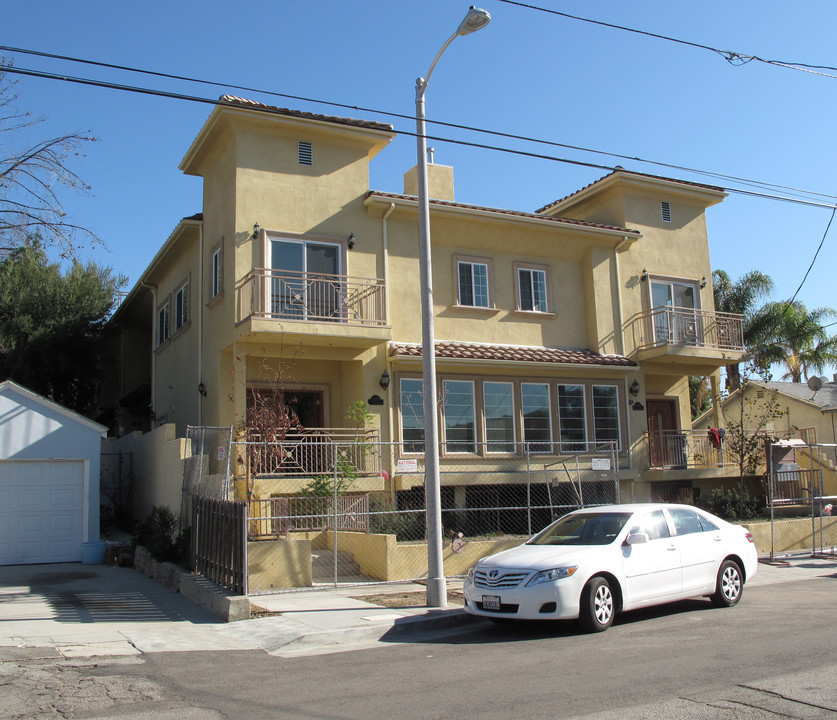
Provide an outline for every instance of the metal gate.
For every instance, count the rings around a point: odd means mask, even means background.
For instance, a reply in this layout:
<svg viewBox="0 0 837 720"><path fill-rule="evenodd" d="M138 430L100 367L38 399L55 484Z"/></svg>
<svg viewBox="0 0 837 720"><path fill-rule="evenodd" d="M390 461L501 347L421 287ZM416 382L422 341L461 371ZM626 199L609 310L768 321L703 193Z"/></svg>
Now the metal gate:
<svg viewBox="0 0 837 720"><path fill-rule="evenodd" d="M217 427L187 426L186 438L191 452L185 461L182 485L181 516L181 528L185 529L191 525L193 498L197 496L218 500L230 500L230 455L232 436L232 427Z"/></svg>
<svg viewBox="0 0 837 720"><path fill-rule="evenodd" d="M837 444L808 444L801 440L790 439L775 442L770 445L768 465L767 500L771 525L771 560L781 555L834 553L837 546Z"/></svg>

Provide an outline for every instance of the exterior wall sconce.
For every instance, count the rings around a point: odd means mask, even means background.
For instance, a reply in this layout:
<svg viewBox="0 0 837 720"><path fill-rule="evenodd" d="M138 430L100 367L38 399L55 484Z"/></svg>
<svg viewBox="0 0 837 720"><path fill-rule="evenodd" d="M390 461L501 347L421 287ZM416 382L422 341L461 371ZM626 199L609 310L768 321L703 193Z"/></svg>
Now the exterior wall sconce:
<svg viewBox="0 0 837 720"><path fill-rule="evenodd" d="M648 274L647 269L643 268L640 278L642 282L646 282L648 278Z"/></svg>
<svg viewBox="0 0 837 720"><path fill-rule="evenodd" d="M355 247L356 238L354 233L350 233L350 234L347 239L347 245L349 250L351 250Z"/></svg>
<svg viewBox="0 0 837 720"><path fill-rule="evenodd" d="M387 370L385 369L381 376L379 383L382 389L386 391L390 385L391 377Z"/></svg>
<svg viewBox="0 0 837 720"><path fill-rule="evenodd" d="M261 229L259 224L255 223L254 225L252 237L253 239L257 239L260 233Z"/></svg>
<svg viewBox="0 0 837 720"><path fill-rule="evenodd" d="M197 388L200 395L205 398L207 396L206 387L204 383L200 382Z"/></svg>
<svg viewBox="0 0 837 720"><path fill-rule="evenodd" d="M638 396L640 390L640 386L637 380L634 380L629 389L630 394L634 397Z"/></svg>
<svg viewBox="0 0 837 720"><path fill-rule="evenodd" d="M701 278L700 284L700 288L703 289L706 287L707 283L707 279L705 275Z"/></svg>

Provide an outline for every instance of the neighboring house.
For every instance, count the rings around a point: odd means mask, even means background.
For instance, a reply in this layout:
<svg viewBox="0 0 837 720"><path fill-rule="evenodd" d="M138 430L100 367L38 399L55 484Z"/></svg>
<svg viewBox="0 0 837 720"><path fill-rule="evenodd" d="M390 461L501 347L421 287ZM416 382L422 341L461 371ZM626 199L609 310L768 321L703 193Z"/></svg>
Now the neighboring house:
<svg viewBox="0 0 837 720"><path fill-rule="evenodd" d="M766 422L764 431L779 438L797 437L808 443L837 444L837 382L825 382L817 391L803 383L781 382L766 382L751 380L745 384L745 426L755 418L763 418L765 403L770 400L770 393L775 392L778 405L779 416ZM740 422L741 415L739 390L722 399L720 411L709 410L694 420L693 429L699 433L706 433L710 427L725 427L725 417Z"/></svg>
<svg viewBox="0 0 837 720"><path fill-rule="evenodd" d="M203 177L203 212L181 221L110 321L123 350L114 404L120 433L173 422L181 438L187 425L236 426L244 435L256 398L271 398L279 388L307 431L338 438L347 435L345 412L354 401L368 401L373 418L363 437L400 443L390 457L386 452L363 489L407 491L422 479L399 475L396 460L421 457L423 434L417 184L415 167L404 175L404 194L369 190L369 163L396 136L390 125L279 109L225 96L212 112L179 166L184 173ZM437 369L439 381L442 485L461 502L472 485L508 483L497 469L503 463L525 467L522 448L527 442L542 465L585 442L617 442L623 499L642 500L666 496L672 478L678 487L718 476L717 468L674 469L688 464L678 437L690 426L688 375L709 375L743 356L742 317L714 312L705 210L726 197L717 187L619 170L536 212L518 212L455 202L452 167L429 165ZM281 484L281 493L294 493L311 477ZM444 472L464 464L482 474ZM253 472L281 476L282 468L256 468Z"/></svg>
<svg viewBox="0 0 837 720"><path fill-rule="evenodd" d="M83 557L83 543L99 543L99 471L101 440L108 429L7 379L0 384L0 565L81 561Z"/></svg>
<svg viewBox="0 0 837 720"><path fill-rule="evenodd" d="M693 436L703 440L717 428L725 432L727 423L743 424L745 432L757 432L775 440L778 444L772 454L772 468L768 468L767 455L757 472L766 473L770 469L778 473L774 496L779 501L788 491L788 479L804 485L810 481L804 473L813 470L818 472L825 495L833 497L837 492L837 456L834 451L837 440L837 377L834 382L825 382L816 390L805 383L748 381L744 386L743 403L740 389L723 398L718 409L711 409L700 416L693 422ZM713 453L723 457L728 441L724 435ZM768 409L775 399L776 417L768 418ZM812 451L806 446L819 444L832 447ZM793 496L799 495L801 491L794 485Z"/></svg>

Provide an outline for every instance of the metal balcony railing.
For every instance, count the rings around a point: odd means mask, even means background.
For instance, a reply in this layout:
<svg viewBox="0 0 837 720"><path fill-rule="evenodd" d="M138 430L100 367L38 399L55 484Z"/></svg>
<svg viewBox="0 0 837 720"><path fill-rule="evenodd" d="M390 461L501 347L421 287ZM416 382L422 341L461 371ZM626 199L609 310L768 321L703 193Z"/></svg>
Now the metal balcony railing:
<svg viewBox="0 0 837 720"><path fill-rule="evenodd" d="M238 323L251 317L297 321L334 322L365 326L382 326L386 324L384 280L369 278L356 278L340 275L263 269L257 268L248 273L236 286L237 318Z"/></svg>
<svg viewBox="0 0 837 720"><path fill-rule="evenodd" d="M710 349L743 351L743 316L738 314L724 313L688 308L667 306L656 308L633 317L628 324L635 337L636 349L673 345Z"/></svg>

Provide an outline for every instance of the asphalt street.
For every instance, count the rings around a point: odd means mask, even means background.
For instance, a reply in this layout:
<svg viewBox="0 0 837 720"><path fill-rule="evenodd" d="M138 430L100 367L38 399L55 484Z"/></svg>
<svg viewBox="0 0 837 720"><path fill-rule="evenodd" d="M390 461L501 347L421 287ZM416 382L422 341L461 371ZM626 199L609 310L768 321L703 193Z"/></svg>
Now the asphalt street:
<svg viewBox="0 0 837 720"><path fill-rule="evenodd" d="M603 635L581 634L573 624L520 624L500 628L480 622L463 634L440 633L435 637L385 636L371 648L321 655L282 658L259 650L214 650L199 652L152 652L139 655L72 659L16 659L0 663L0 718L198 718L396 718L584 718L588 720L671 718L698 720L705 718L837 718L837 633L834 622L835 576L748 587L739 607L718 610L703 599L627 614Z"/></svg>

